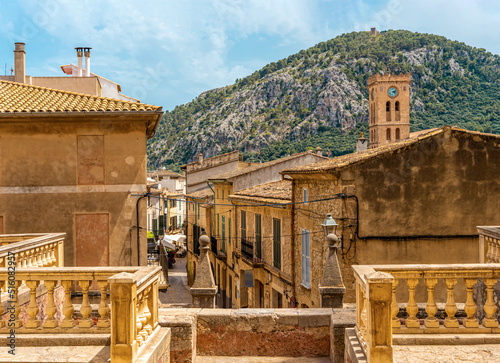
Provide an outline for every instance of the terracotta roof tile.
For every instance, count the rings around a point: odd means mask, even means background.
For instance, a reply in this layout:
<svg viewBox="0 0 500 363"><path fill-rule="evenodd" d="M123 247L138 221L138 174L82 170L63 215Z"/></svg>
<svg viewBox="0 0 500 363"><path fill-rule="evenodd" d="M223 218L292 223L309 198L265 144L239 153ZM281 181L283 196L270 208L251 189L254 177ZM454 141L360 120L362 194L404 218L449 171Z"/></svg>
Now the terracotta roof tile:
<svg viewBox="0 0 500 363"><path fill-rule="evenodd" d="M286 203L291 201L292 189L292 180L283 180L275 182L259 185L246 189L241 190L228 197L231 199L240 199L267 202Z"/></svg>
<svg viewBox="0 0 500 363"><path fill-rule="evenodd" d="M445 126L443 127L432 130L425 130L426 132L418 134L419 136L407 139L399 142L370 149L364 151L351 153L333 158L326 161L286 169L281 172L282 175L305 174L320 173L332 171L340 169L344 167L363 162L384 154L387 154L417 143L421 141L435 136L444 133L446 129L464 133L491 137L500 138L500 135L496 135L477 132L467 130L456 127Z"/></svg>
<svg viewBox="0 0 500 363"><path fill-rule="evenodd" d="M119 111L161 111L161 107L140 103L124 101L116 99L101 97L31 85L6 81L0 81L0 114L7 114L17 112L32 112L36 113L49 112Z"/></svg>
<svg viewBox="0 0 500 363"><path fill-rule="evenodd" d="M194 192L187 194L186 193L186 197L201 199L207 198L208 197L213 196L213 193L211 189L207 188L208 189L205 189Z"/></svg>

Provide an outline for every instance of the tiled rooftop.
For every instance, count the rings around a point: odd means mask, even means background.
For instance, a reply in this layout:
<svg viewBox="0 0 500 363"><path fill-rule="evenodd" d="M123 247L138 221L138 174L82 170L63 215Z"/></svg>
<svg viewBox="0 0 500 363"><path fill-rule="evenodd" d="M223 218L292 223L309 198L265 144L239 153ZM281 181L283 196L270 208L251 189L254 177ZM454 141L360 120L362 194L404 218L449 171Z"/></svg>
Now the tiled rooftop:
<svg viewBox="0 0 500 363"><path fill-rule="evenodd" d="M0 81L0 114L8 114L16 112L30 112L34 113L53 112L80 112L103 111L161 111L162 107L140 103L123 101L121 100L53 89L14 82Z"/></svg>
<svg viewBox="0 0 500 363"><path fill-rule="evenodd" d="M240 199L264 202L268 203L270 202L283 203L287 203L291 201L292 189L292 184L291 180L282 180L275 182L269 183L241 190L228 197L231 199Z"/></svg>
<svg viewBox="0 0 500 363"><path fill-rule="evenodd" d="M208 197L213 196L213 193L211 189L207 188L208 189L205 189L194 192L187 194L186 193L186 197L201 199L207 198Z"/></svg>
<svg viewBox="0 0 500 363"><path fill-rule="evenodd" d="M499 138L499 135L488 134L466 130L456 127L445 126L441 128L430 130L423 130L427 132L417 133L419 136L411 138L398 142L359 152L356 152L340 156L324 161L286 169L281 172L282 175L305 174L319 173L332 171L340 169L344 167L369 160L378 156L387 154L417 143L443 133L448 129L454 132L459 132L469 134Z"/></svg>

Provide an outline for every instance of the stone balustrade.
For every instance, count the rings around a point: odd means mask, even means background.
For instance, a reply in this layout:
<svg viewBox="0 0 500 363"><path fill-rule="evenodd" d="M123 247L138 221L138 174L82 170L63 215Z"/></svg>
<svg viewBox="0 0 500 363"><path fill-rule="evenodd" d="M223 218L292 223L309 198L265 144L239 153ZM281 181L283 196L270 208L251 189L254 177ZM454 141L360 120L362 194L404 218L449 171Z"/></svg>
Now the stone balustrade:
<svg viewBox="0 0 500 363"><path fill-rule="evenodd" d="M45 234L30 234L8 235L0 235L0 267L8 267L7 255L11 254L15 254L16 267L23 268L54 267L60 267L64 266L64 243L65 233L49 233Z"/></svg>
<svg viewBox="0 0 500 363"><path fill-rule="evenodd" d="M451 334L499 334L500 330L498 321L497 306L494 300L494 287L500 276L500 264L466 264L462 265L399 265L353 266L356 283L356 334L369 362L392 362L392 335L412 333ZM463 305L463 317L456 316L459 307L455 299L455 290L459 283L465 285L466 295ZM418 303L416 299L416 287L424 287L427 292L427 301ZM408 298L404 301L396 301L396 290L398 286L404 289ZM401 318L400 307L405 307L406 315ZM439 306L444 307L444 314L438 316ZM482 295L480 290L485 290L484 300L477 297ZM439 295L445 296L444 301L435 297Z"/></svg>
<svg viewBox="0 0 500 363"><path fill-rule="evenodd" d="M44 267L29 268L16 267L14 274L6 268L0 268L0 281L7 281L7 291L1 294L0 309L0 334L7 334L13 327L17 334L43 333L66 334L111 333L111 357L113 362L133 362L147 342L158 330L158 285L161 267L150 266L144 267ZM100 291L99 302L97 309L91 305L89 291L92 287ZM25 290L29 291L29 302L23 310L18 296ZM81 290L82 298L79 305L72 303L72 291ZM107 300L109 290L111 307Z"/></svg>
<svg viewBox="0 0 500 363"><path fill-rule="evenodd" d="M486 257L486 263L500 263L500 226L478 226L477 228L479 235L480 248L483 252L487 248Z"/></svg>

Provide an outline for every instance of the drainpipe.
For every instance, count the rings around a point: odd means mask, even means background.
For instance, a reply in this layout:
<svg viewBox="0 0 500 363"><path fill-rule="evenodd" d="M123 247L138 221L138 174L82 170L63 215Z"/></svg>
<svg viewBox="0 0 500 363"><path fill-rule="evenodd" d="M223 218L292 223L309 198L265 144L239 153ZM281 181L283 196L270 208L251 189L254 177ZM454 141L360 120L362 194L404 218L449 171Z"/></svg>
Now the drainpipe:
<svg viewBox="0 0 500 363"><path fill-rule="evenodd" d="M291 238L291 267L292 265L291 274L291 285L292 295L296 302L296 294L295 271L295 235L294 231L295 225L295 198L294 196L296 180L292 178L292 184L291 207L291 234L290 232ZM297 306L294 307L297 308Z"/></svg>
<svg viewBox="0 0 500 363"><path fill-rule="evenodd" d="M137 241L138 261L138 266L140 266L140 230L141 228L139 224L139 204L140 200L151 195L152 194L148 192L143 194L138 198L138 199L136 203L136 215L137 235Z"/></svg>

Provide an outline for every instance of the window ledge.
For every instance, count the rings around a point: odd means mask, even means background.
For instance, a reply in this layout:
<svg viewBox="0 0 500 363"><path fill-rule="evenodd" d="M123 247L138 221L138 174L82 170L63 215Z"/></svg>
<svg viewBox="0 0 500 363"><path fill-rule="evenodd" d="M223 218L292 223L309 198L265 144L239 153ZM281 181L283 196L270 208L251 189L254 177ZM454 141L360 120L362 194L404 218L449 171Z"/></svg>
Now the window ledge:
<svg viewBox="0 0 500 363"><path fill-rule="evenodd" d="M311 287L303 284L302 282L300 285L300 286L305 289L310 290L311 290Z"/></svg>

